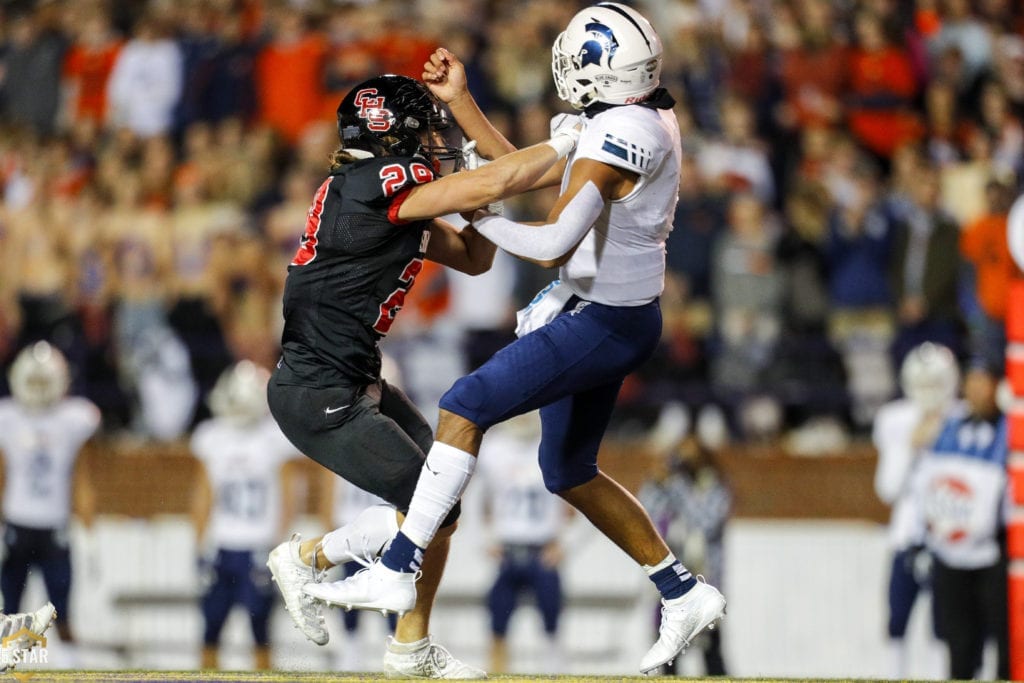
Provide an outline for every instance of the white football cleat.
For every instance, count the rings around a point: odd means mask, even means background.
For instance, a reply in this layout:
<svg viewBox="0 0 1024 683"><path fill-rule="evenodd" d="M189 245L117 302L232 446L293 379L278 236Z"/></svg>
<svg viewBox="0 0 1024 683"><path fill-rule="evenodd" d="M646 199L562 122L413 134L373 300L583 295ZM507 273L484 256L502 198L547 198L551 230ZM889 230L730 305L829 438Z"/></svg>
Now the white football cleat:
<svg viewBox="0 0 1024 683"><path fill-rule="evenodd" d="M290 540L279 545L270 553L267 565L284 599L285 606L295 625L311 641L319 645L325 645L329 639L329 633L325 626L325 621L321 605L303 592L303 585L320 580L322 572L316 572L312 566L307 565L301 560L299 551L300 536L294 533Z"/></svg>
<svg viewBox="0 0 1024 683"><path fill-rule="evenodd" d="M647 675L672 660L689 646L696 635L706 628L713 628L713 624L724 616L726 603L725 598L716 588L704 582L703 577L698 576L697 584L681 597L669 600L662 600L661 624L659 630L659 638L641 660L640 669L643 674Z"/></svg>
<svg viewBox="0 0 1024 683"><path fill-rule="evenodd" d="M432 642L432 638L428 636L420 641L408 644L398 643L391 635L387 639L387 647L383 660L385 674L389 678L470 679L485 679L487 675L485 671L464 663L454 657L442 646Z"/></svg>
<svg viewBox="0 0 1024 683"><path fill-rule="evenodd" d="M53 604L49 602L36 611L31 613L0 614L0 644L5 652L13 652L17 650L29 650L37 645L56 617L56 610ZM15 666L8 658L4 657L0 666L0 671L7 671Z"/></svg>
<svg viewBox="0 0 1024 683"><path fill-rule="evenodd" d="M308 582L303 588L306 595L329 604L350 609L378 610L383 614L394 612L401 615L413 608L417 596L415 582L422 572L397 572L386 567L378 560L350 577L339 581L328 583Z"/></svg>

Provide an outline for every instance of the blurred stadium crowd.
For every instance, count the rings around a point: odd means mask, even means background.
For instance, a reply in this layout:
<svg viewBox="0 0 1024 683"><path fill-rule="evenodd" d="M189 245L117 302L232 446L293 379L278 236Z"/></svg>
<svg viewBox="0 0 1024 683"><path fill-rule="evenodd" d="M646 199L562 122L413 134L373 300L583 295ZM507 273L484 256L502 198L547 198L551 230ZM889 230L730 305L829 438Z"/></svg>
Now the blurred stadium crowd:
<svg viewBox="0 0 1024 683"><path fill-rule="evenodd" d="M312 196L337 142L333 109L351 85L386 71L418 77L428 52L442 43L466 61L474 94L501 130L519 145L544 139L557 104L550 78L550 42L583 3L546 0L294 0L25 0L0 2L0 361L6 369L19 349L41 338L63 350L73 369L73 392L91 398L103 411L105 433L175 439L205 415L204 398L223 369L245 358L269 367L276 361L282 284ZM686 152L675 229L669 241L663 343L654 360L626 383L619 426L653 415L666 401L719 406L736 437L752 440L792 434L794 448L813 451L867 430L878 407L896 394L895 371L907 350L928 339L950 346L964 362L1001 363L1007 282L1016 274L1005 243L1006 215L1024 169L1024 8L1008 0L651 0L635 3L659 29L667 51L662 83L676 96ZM518 262L508 286L481 288L473 305L489 313L464 316L453 299L450 273L425 271L388 346L400 361L437 325L446 328L464 367L474 365L511 336L512 314L552 275ZM552 197L543 194L509 202L509 211L523 220L544 215Z"/></svg>

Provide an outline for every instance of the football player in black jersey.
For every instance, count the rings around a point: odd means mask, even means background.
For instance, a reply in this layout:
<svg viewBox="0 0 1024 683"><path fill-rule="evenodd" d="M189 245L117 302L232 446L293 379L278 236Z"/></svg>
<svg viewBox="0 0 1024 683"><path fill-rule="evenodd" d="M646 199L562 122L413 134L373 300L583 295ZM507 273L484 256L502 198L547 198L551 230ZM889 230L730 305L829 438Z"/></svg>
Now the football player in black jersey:
<svg viewBox="0 0 1024 683"><path fill-rule="evenodd" d="M328 603L353 608L399 611L415 606L421 559L471 480L484 432L511 417L540 409L543 433L537 457L546 488L568 501L641 568L663 597L658 640L639 661L645 675L674 659L698 633L723 618L726 602L719 590L695 577L672 552L637 499L598 466L599 449L624 379L649 358L662 332L660 301L665 275L665 243L672 229L683 155L673 97L660 83L663 43L645 16L625 4L603 1L576 12L552 46L552 74L559 99L582 113L575 116L559 114L551 121L552 131L579 125L580 139L567 164L559 195L545 221L526 225L483 210L472 216L472 226L506 252L543 264L560 266L559 275L518 314L517 339L458 381L440 398L436 434L402 526L378 562L345 580L306 584L304 593ZM465 133L497 164L509 150L472 102L461 61L441 47L423 67L431 92L446 102Z"/></svg>
<svg viewBox="0 0 1024 683"><path fill-rule="evenodd" d="M427 421L401 391L382 380L379 341L387 334L426 258L473 275L490 269L496 247L470 227L460 230L436 217L470 211L523 191L559 182L566 158L579 134L573 129L473 170L441 176L441 162L462 160L463 149L446 144L441 132L450 125L447 113L422 83L403 76L384 75L355 86L339 104L337 116L341 147L333 156L331 171L314 195L298 250L290 266L285 286L282 355L268 387L269 403L278 425L299 450L353 484L382 498L393 506L370 507L348 525L317 539L303 541L296 536L273 551L268 562L294 621L307 637L321 645L328 641L320 604L302 593L303 584L318 579L324 569L355 559L368 563L391 540L410 501L433 436ZM424 557L417 604L402 616L384 655L384 668L391 673L432 678L474 678L485 673L460 662L429 638L429 615L459 511L457 506L443 523L442 538Z"/></svg>

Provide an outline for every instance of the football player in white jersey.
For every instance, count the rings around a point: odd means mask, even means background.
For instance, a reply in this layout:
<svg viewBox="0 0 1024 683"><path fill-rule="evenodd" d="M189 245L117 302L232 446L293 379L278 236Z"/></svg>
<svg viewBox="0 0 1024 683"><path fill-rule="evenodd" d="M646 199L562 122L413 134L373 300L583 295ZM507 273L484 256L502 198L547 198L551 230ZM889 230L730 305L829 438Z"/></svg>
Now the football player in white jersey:
<svg viewBox="0 0 1024 683"><path fill-rule="evenodd" d="M604 1L578 12L553 44L553 74L559 97L583 114L556 118L551 127L569 126L582 131L576 149L537 182L536 188L561 182L561 194L544 224L528 226L482 210L471 217L474 229L508 252L543 265L560 267L559 280L541 292L520 315L519 337L442 396L437 430L408 512L395 539L371 569L337 583L307 583L305 593L330 604L404 612L414 606L420 564L442 521L460 498L474 471L483 432L510 417L540 408L543 428L539 459L546 487L572 504L645 570L663 598L663 617L657 642L640 662L641 672L650 672L676 657L699 632L724 616L725 600L715 588L697 580L674 556L635 497L597 468L597 452L624 378L648 359L659 340L661 325L659 298L664 285L665 241L672 228L682 155L673 97L659 85L663 46L656 32L642 15L625 5ZM443 47L425 65L424 82L447 106L482 158L495 159L515 149L485 118L467 88L464 66Z"/></svg>
<svg viewBox="0 0 1024 683"><path fill-rule="evenodd" d="M203 669L216 668L221 630L232 608L237 604L248 610L255 646L255 668L263 670L270 668L271 660L268 626L274 595L270 574L263 559L287 525L294 507L290 502L291 486L286 475L290 470L284 463L302 456L282 433L270 415L266 395L269 371L249 361L241 361L224 371L211 391L208 400L213 417L197 425L191 438L191 450L204 467L194 504L199 545L210 549L206 570L209 584L202 599L204 622L202 665Z"/></svg>
<svg viewBox="0 0 1024 683"><path fill-rule="evenodd" d="M900 385L904 396L882 406L874 419L872 438L878 454L874 483L876 493L881 500L892 507L889 526L889 542L892 553L888 590L889 610L887 633L889 640L889 675L894 678L905 678L910 675L905 638L912 610L920 591L927 589L927 571L923 565L929 560L925 548L925 524L920 500L911 484L914 473L922 457L934 443L945 420L956 407L959 373L956 358L947 347L928 342L911 349L900 367ZM938 650L936 641L930 645L933 651ZM935 662L940 658L936 651Z"/></svg>
<svg viewBox="0 0 1024 683"><path fill-rule="evenodd" d="M547 490L534 460L540 444L540 421L536 411L507 420L490 431L481 446L480 475L482 479L485 518L488 523L488 540L499 561L499 569L488 594L488 606L492 636L490 669L494 674L508 671L508 648L506 638L510 620L522 593L532 594L541 617L547 641L543 655L543 671L554 674L564 668L564 660L558 644L558 627L563 604L563 595L559 568L564 549L561 540L572 514L572 508Z"/></svg>
<svg viewBox="0 0 1024 683"><path fill-rule="evenodd" d="M58 349L45 341L39 341L19 352L8 373L12 397L0 400L0 449L3 453L4 471L3 509L5 554L0 574L0 584L6 609L18 611L30 567L41 571L48 596L56 609L55 623L61 640L69 644L74 642L70 621L69 600L72 577L68 530L72 509L73 490L77 496L82 521L87 525L91 522L93 499L84 469L76 466L82 447L100 427L100 410L86 398L67 396L71 376L66 360Z"/></svg>

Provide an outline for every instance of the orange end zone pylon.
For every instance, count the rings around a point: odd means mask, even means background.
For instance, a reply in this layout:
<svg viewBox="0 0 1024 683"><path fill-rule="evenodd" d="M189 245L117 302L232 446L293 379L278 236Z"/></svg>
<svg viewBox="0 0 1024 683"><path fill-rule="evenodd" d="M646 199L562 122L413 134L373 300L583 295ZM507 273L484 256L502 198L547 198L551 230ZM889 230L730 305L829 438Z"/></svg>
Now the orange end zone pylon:
<svg viewBox="0 0 1024 683"><path fill-rule="evenodd" d="M1014 394L1014 399L1008 415L1008 432L1009 448L1008 471L1012 509L1007 522L1007 549L1009 558L1008 581L1008 616L1010 655L1010 675L1013 680L1024 681L1024 278L1014 282L1011 288L1006 322L1007 342L1007 376Z"/></svg>

